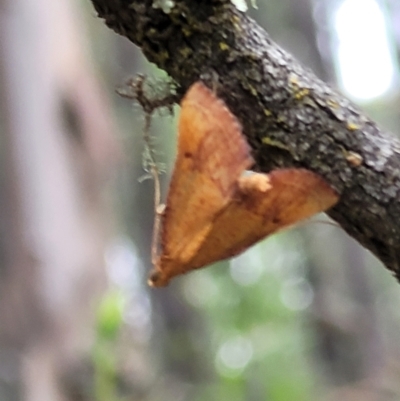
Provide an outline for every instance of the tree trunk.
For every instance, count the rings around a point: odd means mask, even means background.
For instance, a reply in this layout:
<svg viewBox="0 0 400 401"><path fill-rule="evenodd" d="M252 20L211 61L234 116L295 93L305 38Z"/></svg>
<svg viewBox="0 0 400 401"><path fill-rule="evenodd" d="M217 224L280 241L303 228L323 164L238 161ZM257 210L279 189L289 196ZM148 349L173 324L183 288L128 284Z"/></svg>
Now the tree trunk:
<svg viewBox="0 0 400 401"><path fill-rule="evenodd" d="M111 135L113 128L108 106L94 78L94 72L87 60L82 44L84 33L77 23L77 13L69 0L8 0L0 2L0 103L4 106L0 121L2 133L0 161L2 165L0 200L0 257L1 261L0 300L0 399L5 400L24 399L28 401L69 399L62 386L62 378L83 356L87 356L93 331L93 305L105 287L104 253L108 240L109 214L107 204L103 198L105 178L116 159L117 147Z"/></svg>

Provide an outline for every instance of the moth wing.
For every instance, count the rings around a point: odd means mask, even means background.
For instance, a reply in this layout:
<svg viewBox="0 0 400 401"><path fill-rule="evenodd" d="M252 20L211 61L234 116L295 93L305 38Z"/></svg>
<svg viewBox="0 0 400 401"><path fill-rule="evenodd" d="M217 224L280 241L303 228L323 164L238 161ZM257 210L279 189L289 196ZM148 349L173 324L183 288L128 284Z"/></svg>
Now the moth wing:
<svg viewBox="0 0 400 401"><path fill-rule="evenodd" d="M257 173L240 178L236 196L221 214L216 218L210 231L198 251L188 265L187 270L199 268L211 263L237 255L267 236L307 218L315 214L326 210L335 204L338 199L336 192L319 176L309 171L302 169L284 169L272 171L269 175Z"/></svg>
<svg viewBox="0 0 400 401"><path fill-rule="evenodd" d="M182 102L179 123L178 152L166 202L166 206L162 219L161 245L162 249L160 260L157 270L162 270L164 275L168 276L169 270L180 269L182 265L192 258L211 228L216 215L226 206L235 189L237 181L243 171L251 166L252 160L249 147L241 132L241 127L237 120L226 107L210 90L200 83L196 83L190 88ZM162 262L169 259L167 264Z"/></svg>

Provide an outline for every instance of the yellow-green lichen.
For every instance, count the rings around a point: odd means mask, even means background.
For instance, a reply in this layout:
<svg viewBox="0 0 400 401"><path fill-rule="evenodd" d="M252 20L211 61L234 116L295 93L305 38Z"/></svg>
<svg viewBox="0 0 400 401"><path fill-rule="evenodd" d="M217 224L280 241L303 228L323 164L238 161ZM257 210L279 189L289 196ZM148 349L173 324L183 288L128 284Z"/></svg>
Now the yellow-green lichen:
<svg viewBox="0 0 400 401"><path fill-rule="evenodd" d="M249 85L248 88L253 96L257 96L258 94L257 90L251 85Z"/></svg>
<svg viewBox="0 0 400 401"><path fill-rule="evenodd" d="M185 25L182 29L183 34L187 37L191 36L193 31L192 30L192 29L186 26Z"/></svg>
<svg viewBox="0 0 400 401"><path fill-rule="evenodd" d="M276 120L277 120L278 123L282 123L286 122L286 118L284 116L280 115L278 115Z"/></svg>
<svg viewBox="0 0 400 401"><path fill-rule="evenodd" d="M346 127L347 125L347 129L351 131L355 131L361 128L360 127L360 126L355 123L351 122L348 121Z"/></svg>
<svg viewBox="0 0 400 401"><path fill-rule="evenodd" d="M188 58L193 52L191 48L187 47L180 49L180 54L181 54L183 58Z"/></svg>
<svg viewBox="0 0 400 401"><path fill-rule="evenodd" d="M161 52L157 54L158 62L159 63L163 63L167 60L168 60L170 56L168 51L161 51Z"/></svg>
<svg viewBox="0 0 400 401"><path fill-rule="evenodd" d="M267 136L263 138L262 137L262 142L264 145L273 147L281 149L290 152L290 149L283 143L275 139L274 139Z"/></svg>
<svg viewBox="0 0 400 401"><path fill-rule="evenodd" d="M223 51L229 50L230 46L229 48L229 45L224 42L220 42L219 45L220 49Z"/></svg>
<svg viewBox="0 0 400 401"><path fill-rule="evenodd" d="M339 105L336 100L332 99L328 99L327 101L327 105L330 107L335 109L339 107Z"/></svg>
<svg viewBox="0 0 400 401"><path fill-rule="evenodd" d="M305 97L309 95L310 91L308 88L304 88L300 87L300 81L298 75L297 75L293 73L289 75L289 84L292 86L293 90L293 95L296 100L301 100L305 98Z"/></svg>
<svg viewBox="0 0 400 401"><path fill-rule="evenodd" d="M309 95L310 91L308 88L302 88L304 89L300 89L294 93L294 96L296 100L301 100L307 96Z"/></svg>
<svg viewBox="0 0 400 401"><path fill-rule="evenodd" d="M236 32L241 33L243 32L243 26L242 26L240 18L235 15L234 15L232 19L232 24L236 31Z"/></svg>

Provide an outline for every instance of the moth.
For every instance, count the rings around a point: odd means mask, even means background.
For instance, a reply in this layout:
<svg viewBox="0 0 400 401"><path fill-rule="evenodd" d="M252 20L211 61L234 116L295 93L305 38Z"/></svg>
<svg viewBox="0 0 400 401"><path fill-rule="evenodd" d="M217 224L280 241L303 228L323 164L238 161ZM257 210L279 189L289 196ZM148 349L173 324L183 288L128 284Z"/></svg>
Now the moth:
<svg viewBox="0 0 400 401"><path fill-rule="evenodd" d="M149 279L149 285L156 287L165 286L173 277L237 255L265 237L333 206L338 201L338 195L322 177L306 169L294 168L273 170L268 174L246 172L255 163L239 122L219 98L200 81L190 87L181 103L178 132L178 151L165 206L161 214L160 251L154 261L154 270Z"/></svg>

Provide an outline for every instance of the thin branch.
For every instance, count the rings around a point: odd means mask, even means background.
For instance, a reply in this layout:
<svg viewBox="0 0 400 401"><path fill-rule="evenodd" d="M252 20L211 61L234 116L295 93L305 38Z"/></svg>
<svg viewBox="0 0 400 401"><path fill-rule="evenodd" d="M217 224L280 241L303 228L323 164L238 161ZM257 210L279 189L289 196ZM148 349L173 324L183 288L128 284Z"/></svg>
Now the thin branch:
<svg viewBox="0 0 400 401"><path fill-rule="evenodd" d="M256 159L255 169L264 171L281 166L301 166L314 171L325 177L341 195L340 201L329 213L347 232L375 254L391 270L399 277L400 241L400 142L380 128L346 99L317 78L272 41L266 32L245 14L241 13L227 0L175 0L169 13L154 7L152 0L91 0L99 15L111 29L126 37L139 46L146 57L168 73L181 87L182 92L199 78L211 85L216 75L219 79L218 94L225 101L241 122Z"/></svg>
<svg viewBox="0 0 400 401"><path fill-rule="evenodd" d="M117 89L117 93L121 96L139 103L144 112L145 118L143 131L144 151L144 170L147 172L144 178L152 178L154 183L154 218L151 251L151 259L154 266L158 258L158 248L161 218L164 206L161 202L160 177L162 171L160 164L157 160L155 150L151 140L151 123L153 114L156 110L167 107L171 115L173 112L172 106L177 102L177 96L174 90L170 86L164 95L157 93L157 96L151 96L144 88L146 78L143 74L127 81L125 86Z"/></svg>

